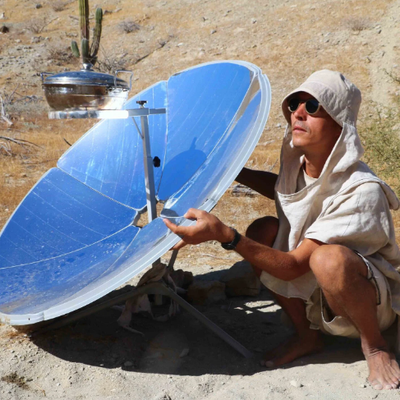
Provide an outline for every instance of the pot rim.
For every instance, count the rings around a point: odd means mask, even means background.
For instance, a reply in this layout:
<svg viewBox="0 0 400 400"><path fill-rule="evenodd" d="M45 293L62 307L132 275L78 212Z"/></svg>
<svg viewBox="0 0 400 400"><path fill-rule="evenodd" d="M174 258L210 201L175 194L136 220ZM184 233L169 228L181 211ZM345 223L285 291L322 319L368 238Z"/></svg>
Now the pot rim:
<svg viewBox="0 0 400 400"><path fill-rule="evenodd" d="M131 87L133 71L119 70L115 71L115 75L107 74L99 72L96 72L84 65L83 69L79 71L69 71L55 74L53 73L41 72L42 84L44 88L54 86L75 86L79 85L88 86L107 87L114 86L119 88L131 90ZM121 72L131 73L129 83L122 79L116 76Z"/></svg>

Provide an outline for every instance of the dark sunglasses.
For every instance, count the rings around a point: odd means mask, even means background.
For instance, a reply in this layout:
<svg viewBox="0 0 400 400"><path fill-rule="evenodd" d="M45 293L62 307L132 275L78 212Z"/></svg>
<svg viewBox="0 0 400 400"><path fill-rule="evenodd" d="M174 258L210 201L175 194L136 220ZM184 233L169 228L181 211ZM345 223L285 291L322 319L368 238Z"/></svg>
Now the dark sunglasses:
<svg viewBox="0 0 400 400"><path fill-rule="evenodd" d="M295 112L302 103L305 103L305 108L306 112L310 115L315 115L319 110L321 106L319 102L315 99L309 99L305 101L303 101L297 98L291 98L288 102L288 108L291 113Z"/></svg>

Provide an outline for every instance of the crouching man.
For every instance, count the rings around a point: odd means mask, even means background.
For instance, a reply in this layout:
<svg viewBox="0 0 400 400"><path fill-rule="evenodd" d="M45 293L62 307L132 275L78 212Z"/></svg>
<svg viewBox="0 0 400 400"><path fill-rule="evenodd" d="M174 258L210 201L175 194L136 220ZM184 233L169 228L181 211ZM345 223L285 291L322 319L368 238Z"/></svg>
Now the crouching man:
<svg viewBox="0 0 400 400"><path fill-rule="evenodd" d="M356 128L356 121L361 99L360 91L340 73L326 70L313 73L299 88L292 92L283 100L282 107L288 126L283 140L279 175L267 172L243 169L236 180L276 201L278 219L266 217L253 221L244 237L207 212L190 208L185 217L197 221L193 227L179 227L165 219L165 224L183 239L175 248L217 239L226 248L235 250L253 265L263 284L273 292L278 302L293 322L295 334L291 339L266 355L264 365L270 368L277 367L307 354L322 350L321 333L360 338L363 352L369 367L369 382L376 389L395 389L400 384L400 370L394 356L389 350L381 332L391 326L400 312L400 276L396 269L400 264L400 252L396 242L390 209L399 209L400 203L393 191L360 160L363 150Z"/></svg>

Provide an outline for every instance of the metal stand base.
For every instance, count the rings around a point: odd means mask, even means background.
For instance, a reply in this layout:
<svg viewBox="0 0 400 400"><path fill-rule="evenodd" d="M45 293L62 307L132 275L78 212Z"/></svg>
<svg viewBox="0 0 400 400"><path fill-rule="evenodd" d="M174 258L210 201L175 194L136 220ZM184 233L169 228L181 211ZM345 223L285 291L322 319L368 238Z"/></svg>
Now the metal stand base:
<svg viewBox="0 0 400 400"><path fill-rule="evenodd" d="M132 291L122 294L111 299L106 300L101 303L90 306L78 312L74 313L43 327L34 333L35 336L42 333L61 327L109 307L122 303L130 298L145 294L163 295L169 297L192 315L218 336L242 355L247 358L252 358L253 354L242 345L191 305L164 284L160 282L154 282L147 285L136 288Z"/></svg>

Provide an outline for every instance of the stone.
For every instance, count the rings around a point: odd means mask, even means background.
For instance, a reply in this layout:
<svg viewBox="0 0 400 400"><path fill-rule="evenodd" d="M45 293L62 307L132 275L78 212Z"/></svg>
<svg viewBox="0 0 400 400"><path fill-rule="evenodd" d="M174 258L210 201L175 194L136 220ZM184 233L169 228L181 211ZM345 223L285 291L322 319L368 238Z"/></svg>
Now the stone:
<svg viewBox="0 0 400 400"><path fill-rule="evenodd" d="M236 197L254 197L259 194L258 193L245 185L241 184L235 184L237 185L233 186L231 194Z"/></svg>
<svg viewBox="0 0 400 400"><path fill-rule="evenodd" d="M261 288L261 283L257 276L256 276L250 263L244 260L234 264L222 277L221 280L225 285L226 289L225 289L227 296L258 296L260 292Z"/></svg>
<svg viewBox="0 0 400 400"><path fill-rule="evenodd" d="M126 361L124 364L125 367L131 367L135 364L134 363L130 361Z"/></svg>
<svg viewBox="0 0 400 400"><path fill-rule="evenodd" d="M174 270L170 275L177 287L181 288L186 289L193 283L193 273L189 271L184 271L181 269L177 270Z"/></svg>
<svg viewBox="0 0 400 400"><path fill-rule="evenodd" d="M226 300L225 289L225 284L221 282L217 281L196 281L188 287L187 297L190 302L197 305L207 305L221 301Z"/></svg>
<svg viewBox="0 0 400 400"><path fill-rule="evenodd" d="M2 25L0 28L0 33L7 33L9 32L9 28L5 25Z"/></svg>
<svg viewBox="0 0 400 400"><path fill-rule="evenodd" d="M189 353L189 348L184 348L181 352L179 356L179 358L182 358L188 355Z"/></svg>
<svg viewBox="0 0 400 400"><path fill-rule="evenodd" d="M291 380L293 381L290 381L290 384L294 387L299 388L304 387L302 386L304 385L299 382L295 380Z"/></svg>

